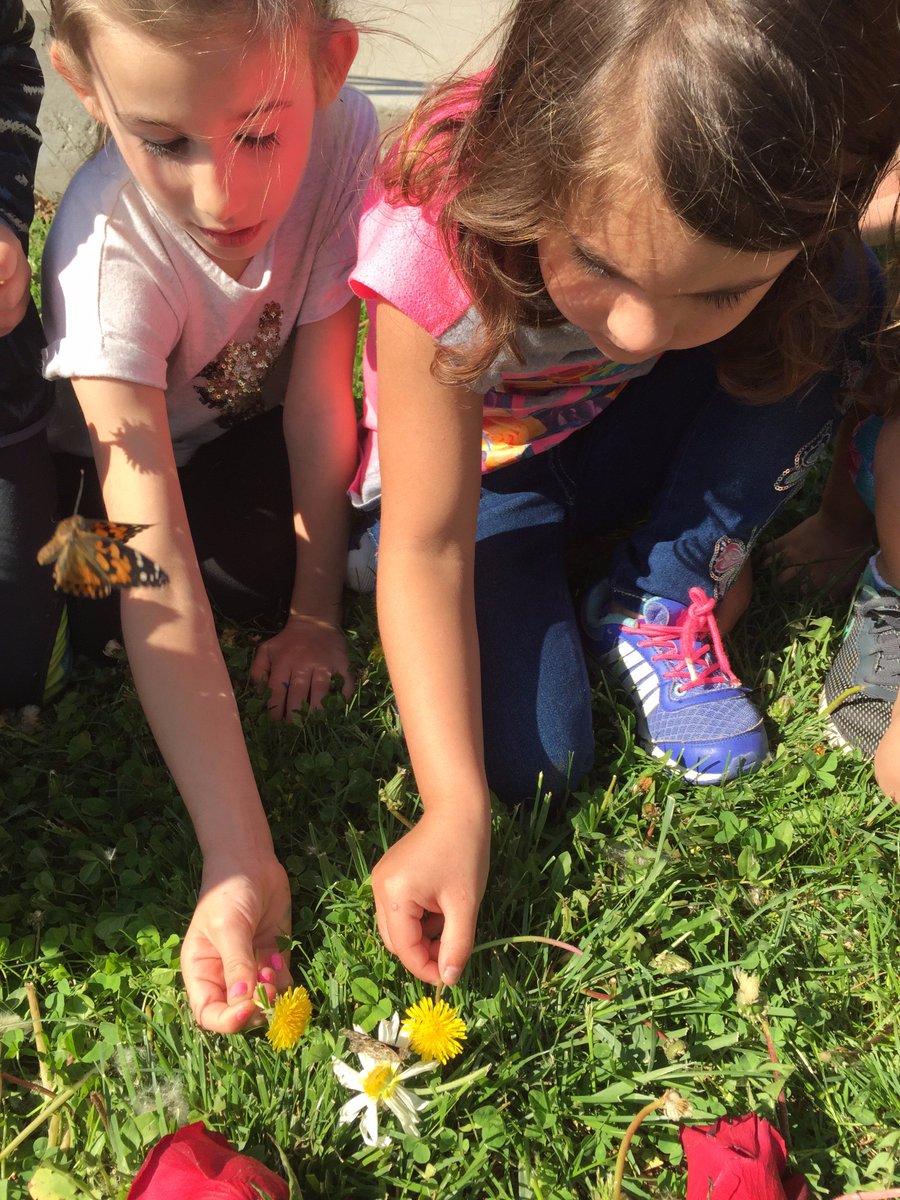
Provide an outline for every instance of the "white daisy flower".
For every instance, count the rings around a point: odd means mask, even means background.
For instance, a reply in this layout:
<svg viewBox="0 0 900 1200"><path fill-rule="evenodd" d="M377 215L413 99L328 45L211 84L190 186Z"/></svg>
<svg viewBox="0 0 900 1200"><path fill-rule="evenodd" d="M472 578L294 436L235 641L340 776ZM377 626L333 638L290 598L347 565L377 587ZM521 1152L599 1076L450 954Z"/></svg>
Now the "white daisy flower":
<svg viewBox="0 0 900 1200"><path fill-rule="evenodd" d="M360 1062L358 1071L336 1057L332 1059L333 1070L340 1084L357 1093L340 1108L339 1123L349 1125L358 1115L360 1131L364 1144L374 1147L386 1147L392 1140L386 1135L378 1135L378 1109L382 1103L396 1116L405 1134L416 1136L418 1129L418 1115L429 1102L402 1086L404 1081L437 1066L436 1061L417 1062L404 1069L403 1062L409 1053L408 1046L409 1036L401 1032L399 1015L395 1013L390 1019L379 1022L376 1038L371 1038L356 1026L353 1034L345 1034Z"/></svg>

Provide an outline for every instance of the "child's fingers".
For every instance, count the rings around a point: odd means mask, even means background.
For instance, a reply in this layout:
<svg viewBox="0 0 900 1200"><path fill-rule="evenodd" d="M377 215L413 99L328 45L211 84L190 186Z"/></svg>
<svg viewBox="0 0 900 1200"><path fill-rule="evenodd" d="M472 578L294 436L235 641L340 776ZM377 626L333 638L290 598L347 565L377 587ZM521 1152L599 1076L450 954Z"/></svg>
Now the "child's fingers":
<svg viewBox="0 0 900 1200"><path fill-rule="evenodd" d="M440 940L438 964L440 980L448 986L453 986L458 982L470 955L474 944L476 914L466 906L452 906L445 911L443 929Z"/></svg>
<svg viewBox="0 0 900 1200"><path fill-rule="evenodd" d="M438 965L432 953L432 943L425 937L422 925L423 910L412 902L400 903L389 905L385 913L384 924L388 935L385 942L400 961L410 972L425 983L436 985L439 981Z"/></svg>
<svg viewBox="0 0 900 1200"><path fill-rule="evenodd" d="M320 706L324 698L329 692L332 675L331 669L326 666L316 666L311 672L309 678L309 702L312 708L316 708Z"/></svg>
<svg viewBox="0 0 900 1200"><path fill-rule="evenodd" d="M267 955L263 955L262 962L268 962L269 967L274 971L274 980L277 992L282 992L292 985L292 980L287 957L279 951L275 951Z"/></svg>
<svg viewBox="0 0 900 1200"><path fill-rule="evenodd" d="M197 1023L203 1028L219 1033L233 1033L239 1031L255 1013L252 982L255 977L255 969L251 971L250 980L242 979L227 983L220 954L206 938L193 936L189 929L182 950L181 965L187 997Z"/></svg>
<svg viewBox="0 0 900 1200"><path fill-rule="evenodd" d="M205 970L192 970L191 964L182 964L188 998L200 1024L205 1027L228 1033L242 1026L250 1014L246 1013L247 1004L252 1004L258 976L257 961L250 938L234 919L214 931L208 931L209 950L205 957ZM214 956L218 956L222 966L216 966ZM219 981L218 989L209 985ZM214 974L210 977L210 965Z"/></svg>
<svg viewBox="0 0 900 1200"><path fill-rule="evenodd" d="M271 662L266 643L262 643L257 649L250 667L250 680L256 686L267 685L271 668Z"/></svg>

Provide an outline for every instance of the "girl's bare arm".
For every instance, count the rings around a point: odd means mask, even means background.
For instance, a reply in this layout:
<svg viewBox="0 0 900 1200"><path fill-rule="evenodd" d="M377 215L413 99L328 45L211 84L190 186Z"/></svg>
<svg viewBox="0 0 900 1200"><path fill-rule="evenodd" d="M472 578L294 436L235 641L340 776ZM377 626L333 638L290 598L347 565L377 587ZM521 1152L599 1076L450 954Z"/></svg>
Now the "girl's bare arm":
<svg viewBox="0 0 900 1200"><path fill-rule="evenodd" d="M437 383L429 372L435 347L428 333L383 302L376 313L379 378L379 443L383 488L378 577L379 626L425 813L417 826L388 852L372 873L379 924L385 943L411 971L427 982L456 982L472 947L478 906L486 883L490 829L489 797L484 770L479 656L474 603L475 532L480 494L482 398L463 388L449 388Z"/></svg>
<svg viewBox="0 0 900 1200"><path fill-rule="evenodd" d="M189 812L205 860L198 912L184 947L191 955L184 965L186 987L197 1018L208 1027L232 1032L247 1014L226 999L252 993L257 978L257 959L277 953L276 936L289 928L289 891L285 874L275 858L272 841L245 746L232 686L223 660L187 522L167 421L164 395L161 390L105 379L78 379L73 382L90 431L107 511L112 520L148 524L132 543L161 566L171 581L164 589L123 591L121 609L123 631L131 669L147 720ZM287 983L287 970L277 968L275 982Z"/></svg>
<svg viewBox="0 0 900 1200"><path fill-rule="evenodd" d="M360 306L355 300L325 320L300 327L295 340L293 363L284 409L284 431L290 464L297 549L295 580L288 620L280 633L260 646L251 669L251 679L270 688L269 709L274 719L287 719L308 700L315 707L327 692L333 673L343 676L345 697L353 691L341 621L341 601L347 551L349 508L347 493L357 462L356 418L351 385Z"/></svg>

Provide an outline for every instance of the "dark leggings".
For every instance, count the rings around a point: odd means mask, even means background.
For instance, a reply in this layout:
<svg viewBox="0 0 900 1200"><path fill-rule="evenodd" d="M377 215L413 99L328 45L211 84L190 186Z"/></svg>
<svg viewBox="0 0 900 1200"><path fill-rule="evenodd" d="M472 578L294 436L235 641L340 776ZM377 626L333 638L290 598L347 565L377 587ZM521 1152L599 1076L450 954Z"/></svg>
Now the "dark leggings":
<svg viewBox="0 0 900 1200"><path fill-rule="evenodd" d="M44 426L50 396L39 370L42 336L38 317L33 304L21 324L9 335L0 339L0 708L17 707L42 701L49 660L61 617L63 599L53 591L51 571L36 564L36 552L52 536L56 501L55 484Z"/></svg>
<svg viewBox="0 0 900 1200"><path fill-rule="evenodd" d="M294 581L295 541L289 466L282 428L283 410L280 406L238 426L198 450L178 472L195 549L210 600L222 615L239 623L255 619L274 620L287 609ZM70 628L75 650L98 660L108 640L121 638L119 598L115 593L106 600L69 599ZM71 513L84 471L84 489L78 510L85 516L106 516L94 460L62 454L54 456L62 512ZM108 514L113 520L127 522L139 514L124 511Z"/></svg>

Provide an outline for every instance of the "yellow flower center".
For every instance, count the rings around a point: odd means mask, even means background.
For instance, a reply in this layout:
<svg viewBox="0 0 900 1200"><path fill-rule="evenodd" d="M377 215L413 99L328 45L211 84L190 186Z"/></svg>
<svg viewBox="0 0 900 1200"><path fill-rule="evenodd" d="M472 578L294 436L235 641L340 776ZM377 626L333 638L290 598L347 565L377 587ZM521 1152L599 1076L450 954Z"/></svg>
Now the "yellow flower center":
<svg viewBox="0 0 900 1200"><path fill-rule="evenodd" d="M466 1024L458 1015L457 1009L440 1000L435 1003L429 996L421 1000L407 1010L403 1028L409 1035L411 1049L423 1059L435 1059L443 1064L462 1052L462 1042L466 1037Z"/></svg>
<svg viewBox="0 0 900 1200"><path fill-rule="evenodd" d="M289 989L277 998L266 1036L274 1048L279 1051L290 1049L296 1043L306 1030L311 1013L311 1004L306 988L299 986Z"/></svg>
<svg viewBox="0 0 900 1200"><path fill-rule="evenodd" d="M364 1093L377 1102L389 1098L397 1086L397 1079L398 1069L396 1065L388 1063L378 1063L367 1072L362 1081Z"/></svg>

